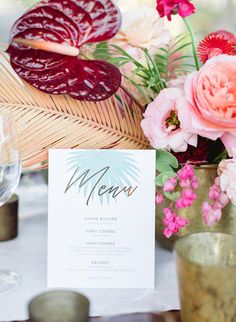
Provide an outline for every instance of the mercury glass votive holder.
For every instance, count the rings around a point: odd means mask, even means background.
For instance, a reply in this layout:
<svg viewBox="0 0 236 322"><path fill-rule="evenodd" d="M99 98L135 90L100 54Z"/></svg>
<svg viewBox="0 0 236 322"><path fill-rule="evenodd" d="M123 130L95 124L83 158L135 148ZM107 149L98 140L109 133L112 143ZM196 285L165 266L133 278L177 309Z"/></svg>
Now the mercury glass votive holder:
<svg viewBox="0 0 236 322"><path fill-rule="evenodd" d="M177 272L178 276L180 300L181 304L181 322L236 322L236 236L220 233L210 233L206 232L202 233L191 234L178 240L175 245Z"/></svg>
<svg viewBox="0 0 236 322"><path fill-rule="evenodd" d="M71 291L61 291L49 291L42 294L38 296L31 300L28 307L30 319L30 322L88 322L89 312L89 300L83 295L79 293Z"/></svg>

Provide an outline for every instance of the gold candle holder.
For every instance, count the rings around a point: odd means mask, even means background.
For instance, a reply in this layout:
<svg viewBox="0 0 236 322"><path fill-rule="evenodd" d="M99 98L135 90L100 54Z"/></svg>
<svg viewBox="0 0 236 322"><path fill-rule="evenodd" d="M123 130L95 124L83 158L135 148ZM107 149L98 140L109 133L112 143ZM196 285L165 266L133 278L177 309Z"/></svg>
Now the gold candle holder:
<svg viewBox="0 0 236 322"><path fill-rule="evenodd" d="M83 295L79 293L71 291L61 291L52 291L46 292L34 298L29 304L28 308L29 310L30 322L88 322L89 310L89 300Z"/></svg>
<svg viewBox="0 0 236 322"><path fill-rule="evenodd" d="M10 240L16 237L17 237L18 231L18 197L14 194L5 204L0 207L0 241L5 241Z"/></svg>
<svg viewBox="0 0 236 322"><path fill-rule="evenodd" d="M177 241L175 245L178 278L179 282L179 288L181 307L181 312L182 322L232 322L236 321L236 237L234 236L221 233L197 233L186 236Z"/></svg>

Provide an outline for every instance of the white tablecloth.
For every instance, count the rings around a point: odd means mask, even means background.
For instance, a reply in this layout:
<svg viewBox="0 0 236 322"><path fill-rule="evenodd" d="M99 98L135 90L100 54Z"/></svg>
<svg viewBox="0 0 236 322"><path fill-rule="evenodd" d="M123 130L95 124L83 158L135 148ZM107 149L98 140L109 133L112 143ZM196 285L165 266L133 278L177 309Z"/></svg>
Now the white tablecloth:
<svg viewBox="0 0 236 322"><path fill-rule="evenodd" d="M19 274L22 280L20 287L14 291L5 295L0 296L0 321L20 320L28 318L27 311L27 305L30 299L39 293L45 291L46 287L47 229L47 186L41 182L37 182L37 185L26 184L19 189L20 201L20 220L19 235L17 239L10 241L0 243L0 264L1 268L8 269L15 271ZM155 290L141 290L87 289L79 290L91 299L91 315L110 315L122 313L144 312L151 311L162 311L172 309L178 309L179 307L176 277L174 258L172 253L162 249L157 246L156 253L156 285Z"/></svg>

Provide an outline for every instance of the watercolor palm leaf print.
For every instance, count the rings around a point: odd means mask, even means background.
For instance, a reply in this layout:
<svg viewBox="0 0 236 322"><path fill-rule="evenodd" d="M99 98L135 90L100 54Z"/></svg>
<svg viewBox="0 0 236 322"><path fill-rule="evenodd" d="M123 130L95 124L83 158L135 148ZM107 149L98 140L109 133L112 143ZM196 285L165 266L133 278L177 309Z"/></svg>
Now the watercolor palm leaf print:
<svg viewBox="0 0 236 322"><path fill-rule="evenodd" d="M78 180L74 185L78 192L78 193L83 192L85 198L92 190L91 199L94 199L94 195L98 192L99 187L113 188L117 187L121 188L127 187L131 187L138 184L139 178L139 173L140 171L135 160L130 153L120 151L108 150L90 150L86 151L72 151L69 158L67 160L67 169L70 174L76 173L77 178L85 173L89 171L81 188L81 180ZM99 196L100 203L103 204L105 197L109 205L112 194L111 193L107 193ZM96 186L96 189L92 189ZM88 181L87 179L91 177Z"/></svg>

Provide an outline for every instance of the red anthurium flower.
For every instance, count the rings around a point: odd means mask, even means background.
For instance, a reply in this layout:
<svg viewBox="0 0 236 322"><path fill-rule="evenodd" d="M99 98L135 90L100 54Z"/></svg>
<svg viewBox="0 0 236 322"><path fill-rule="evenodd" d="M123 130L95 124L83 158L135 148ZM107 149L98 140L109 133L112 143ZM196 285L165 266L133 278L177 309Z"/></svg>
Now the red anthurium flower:
<svg viewBox="0 0 236 322"><path fill-rule="evenodd" d="M11 44L7 51L9 53L12 66L18 75L31 85L49 94L67 94L76 99L83 100L97 101L106 99L115 93L119 87L121 82L121 75L118 69L114 66L104 61L88 60L84 60L77 56L70 56L64 53L68 50L74 50L75 53L80 50L81 46L87 43L105 41L113 37L119 30L121 23L121 15L119 10L111 0L43 0L17 20L11 31ZM62 48L61 54L50 51L46 51L48 43L53 48L58 47ZM41 44L41 49L34 49L34 46L27 46L27 41ZM24 39L21 44L17 43L14 39Z"/></svg>
<svg viewBox="0 0 236 322"><path fill-rule="evenodd" d="M187 0L157 0L157 10L159 13L160 17L164 17L165 16L169 19L167 20L171 20L171 15L178 14L182 17L186 17L189 16L195 12L195 8L191 1Z"/></svg>
<svg viewBox="0 0 236 322"><path fill-rule="evenodd" d="M221 55L224 54L231 55L235 55L236 53L235 48L236 40L235 36L231 33L226 31L221 30L216 32L211 33L202 40L199 44L197 50L198 55L202 62L204 63L209 59L215 56Z"/></svg>

